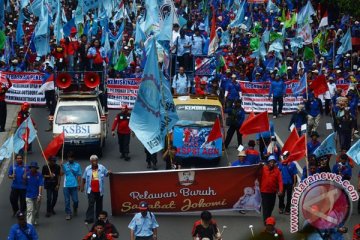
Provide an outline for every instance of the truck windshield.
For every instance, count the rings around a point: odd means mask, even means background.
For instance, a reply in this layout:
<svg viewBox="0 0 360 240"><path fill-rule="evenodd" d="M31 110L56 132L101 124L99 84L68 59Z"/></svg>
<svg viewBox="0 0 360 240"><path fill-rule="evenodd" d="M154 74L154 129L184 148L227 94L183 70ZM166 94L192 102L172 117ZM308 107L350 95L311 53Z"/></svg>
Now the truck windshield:
<svg viewBox="0 0 360 240"><path fill-rule="evenodd" d="M221 110L219 106L212 106L198 105L200 106L194 105L178 105L176 106L179 119L179 120L192 121L196 122L200 121L209 122L215 122L216 118L219 117L221 121Z"/></svg>
<svg viewBox="0 0 360 240"><path fill-rule="evenodd" d="M94 106L60 106L58 110L57 115L55 121L56 124L96 124L100 121L99 120L96 107Z"/></svg>

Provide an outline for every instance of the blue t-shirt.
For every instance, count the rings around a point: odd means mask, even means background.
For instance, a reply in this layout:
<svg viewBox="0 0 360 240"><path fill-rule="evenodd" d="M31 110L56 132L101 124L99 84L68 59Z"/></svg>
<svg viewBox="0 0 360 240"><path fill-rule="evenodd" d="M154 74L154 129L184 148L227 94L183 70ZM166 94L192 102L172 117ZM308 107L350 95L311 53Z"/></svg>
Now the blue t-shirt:
<svg viewBox="0 0 360 240"><path fill-rule="evenodd" d="M286 165L282 164L277 165L280 170L282 175L283 184L293 184L294 182L294 178L293 178L298 172L296 166L294 162L292 162Z"/></svg>
<svg viewBox="0 0 360 240"><path fill-rule="evenodd" d="M14 189L26 189L26 185L24 180L23 177L25 169L25 166L20 166L17 164L14 165L15 169L15 178L13 179L12 186L10 186ZM14 171L13 165L11 165L8 172L8 176L13 175Z"/></svg>
<svg viewBox="0 0 360 240"><path fill-rule="evenodd" d="M251 165L251 163L247 160L246 159L242 162L241 162L238 160L237 160L233 162L232 162L231 166L242 166Z"/></svg>
<svg viewBox="0 0 360 240"><path fill-rule="evenodd" d="M227 85L228 97L229 100L236 100L240 98L240 94L239 93L241 89L240 84L236 82L237 83L231 82L230 81Z"/></svg>
<svg viewBox="0 0 360 240"><path fill-rule="evenodd" d="M78 182L77 178L82 176L82 172L81 167L78 163L74 162L73 163L67 162L66 163L62 165L64 166L62 167L64 174L64 187L78 187Z"/></svg>
<svg viewBox="0 0 360 240"><path fill-rule="evenodd" d="M30 236L32 240L38 240L39 238L35 229L32 225L27 223L25 227L21 229L19 225L20 224L15 224L11 227L7 240L27 240L31 239L29 238Z"/></svg>
<svg viewBox="0 0 360 240"><path fill-rule="evenodd" d="M134 235L138 237L148 237L153 235L153 229L157 228L160 226L157 222L153 213L147 212L147 213L146 217L142 217L141 213L136 213L132 220L128 226L128 228L132 229L134 231Z"/></svg>
<svg viewBox="0 0 360 240"><path fill-rule="evenodd" d="M39 193L39 187L44 185L43 177L41 173L37 172L34 175L30 172L29 171L26 175L26 198L31 198L33 199L38 197Z"/></svg>

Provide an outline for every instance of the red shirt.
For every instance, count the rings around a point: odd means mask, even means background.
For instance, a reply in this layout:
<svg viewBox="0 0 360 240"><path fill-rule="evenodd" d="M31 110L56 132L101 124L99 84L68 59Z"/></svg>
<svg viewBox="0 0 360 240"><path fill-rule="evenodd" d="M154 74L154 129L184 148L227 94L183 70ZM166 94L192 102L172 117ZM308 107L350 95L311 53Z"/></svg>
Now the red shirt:
<svg viewBox="0 0 360 240"><path fill-rule="evenodd" d="M112 127L112 131L114 131L117 125L117 133L122 134L129 134L131 133L131 129L129 127L130 113L121 113L115 116L117 117L114 120Z"/></svg>
<svg viewBox="0 0 360 240"><path fill-rule="evenodd" d="M264 166L262 169L260 179L260 192L263 193L272 193L283 192L283 185L281 173L279 169L276 166L271 169L267 166Z"/></svg>
<svg viewBox="0 0 360 240"><path fill-rule="evenodd" d="M69 42L66 49L68 55L75 55L77 51L79 48L79 43L77 39L72 37L69 37Z"/></svg>
<svg viewBox="0 0 360 240"><path fill-rule="evenodd" d="M98 173L98 169L93 169L92 172L91 187L91 191L94 192L100 192L99 179Z"/></svg>

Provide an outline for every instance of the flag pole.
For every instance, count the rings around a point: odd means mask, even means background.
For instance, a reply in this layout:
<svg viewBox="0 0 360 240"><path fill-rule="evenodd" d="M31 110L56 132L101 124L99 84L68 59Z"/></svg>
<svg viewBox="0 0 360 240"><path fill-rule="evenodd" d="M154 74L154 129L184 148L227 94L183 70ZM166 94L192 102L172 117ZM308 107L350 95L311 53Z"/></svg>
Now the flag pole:
<svg viewBox="0 0 360 240"><path fill-rule="evenodd" d="M48 168L50 176L51 174L52 176L52 173L47 160L44 153L42 146L38 137L38 135L36 135L36 138L38 142L42 155Z"/></svg>
<svg viewBox="0 0 360 240"><path fill-rule="evenodd" d="M12 155L12 162L13 170L13 174L15 174L15 156L14 145L14 141L12 141L12 150L13 148ZM13 138L13 135L12 136Z"/></svg>
<svg viewBox="0 0 360 240"><path fill-rule="evenodd" d="M28 133L29 135L28 130L28 122L26 123L25 136L25 140L24 151L25 149L24 154L24 160L25 166L27 165L27 161L28 149L28 136L29 138ZM27 121L28 121L28 119L24 120Z"/></svg>
<svg viewBox="0 0 360 240"><path fill-rule="evenodd" d="M63 164L63 161L64 161L64 141L63 140L62 153L61 153L61 164ZM64 139L65 140L65 139Z"/></svg>
<svg viewBox="0 0 360 240"><path fill-rule="evenodd" d="M307 141L307 128L305 134L304 132L305 136L305 158L307 170L307 177L309 177L309 165L308 156Z"/></svg>

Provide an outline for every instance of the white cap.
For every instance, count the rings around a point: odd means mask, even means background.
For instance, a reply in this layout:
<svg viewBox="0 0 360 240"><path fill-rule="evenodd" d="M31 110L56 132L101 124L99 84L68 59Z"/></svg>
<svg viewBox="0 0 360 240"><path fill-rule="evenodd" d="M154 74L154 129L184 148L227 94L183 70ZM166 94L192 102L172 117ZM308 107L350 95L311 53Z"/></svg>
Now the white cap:
<svg viewBox="0 0 360 240"><path fill-rule="evenodd" d="M337 70L336 73L341 73L341 70Z"/></svg>
<svg viewBox="0 0 360 240"><path fill-rule="evenodd" d="M286 70L292 70L292 67L290 66L286 68L288 69Z"/></svg>
<svg viewBox="0 0 360 240"><path fill-rule="evenodd" d="M316 73L318 74L320 72L318 70L314 70L311 72Z"/></svg>

